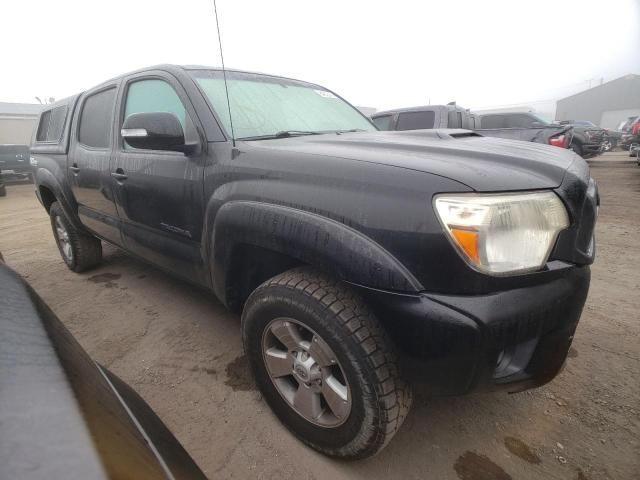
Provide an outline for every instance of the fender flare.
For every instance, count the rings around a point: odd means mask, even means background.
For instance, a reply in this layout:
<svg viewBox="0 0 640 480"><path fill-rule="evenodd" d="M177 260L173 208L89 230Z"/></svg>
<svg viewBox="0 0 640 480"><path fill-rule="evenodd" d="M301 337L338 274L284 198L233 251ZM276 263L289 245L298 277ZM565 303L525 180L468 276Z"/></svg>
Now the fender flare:
<svg viewBox="0 0 640 480"><path fill-rule="evenodd" d="M85 228L80 221L72 206L65 195L63 189L53 173L44 168L37 168L34 173L34 182L38 193L38 197L42 203L39 191L40 187L45 187L51 191L60 205L67 218L73 225L77 229L81 231L85 231Z"/></svg>
<svg viewBox="0 0 640 480"><path fill-rule="evenodd" d="M423 290L422 285L401 262L380 245L362 233L344 224L321 215L285 206L249 201L231 201L222 205L216 214L211 236L211 267L213 288L219 298L226 302L226 283L233 251L238 245L250 245L266 248L293 257L304 263L319 267L342 280L372 288L414 293Z"/></svg>

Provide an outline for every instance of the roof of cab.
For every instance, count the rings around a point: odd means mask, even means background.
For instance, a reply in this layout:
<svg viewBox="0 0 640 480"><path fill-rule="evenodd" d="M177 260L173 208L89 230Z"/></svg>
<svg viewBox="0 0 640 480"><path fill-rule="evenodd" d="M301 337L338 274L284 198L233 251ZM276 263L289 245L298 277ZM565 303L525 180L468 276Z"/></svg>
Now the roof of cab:
<svg viewBox="0 0 640 480"><path fill-rule="evenodd" d="M198 70L224 71L221 67L215 67L199 65L186 65L164 64L159 64L138 69L118 75L108 79L93 87L90 89L98 88L105 84L115 81L127 76L154 70L165 71L169 73L184 72ZM233 69L225 68L226 72L238 73L263 76L299 82L318 87L323 88L315 83L284 76L238 69Z"/></svg>
<svg viewBox="0 0 640 480"><path fill-rule="evenodd" d="M419 112L429 110L437 110L442 109L450 111L466 111L468 110L456 105L424 105L424 106L401 108L380 111L370 116L373 118L381 116L399 113L412 112Z"/></svg>

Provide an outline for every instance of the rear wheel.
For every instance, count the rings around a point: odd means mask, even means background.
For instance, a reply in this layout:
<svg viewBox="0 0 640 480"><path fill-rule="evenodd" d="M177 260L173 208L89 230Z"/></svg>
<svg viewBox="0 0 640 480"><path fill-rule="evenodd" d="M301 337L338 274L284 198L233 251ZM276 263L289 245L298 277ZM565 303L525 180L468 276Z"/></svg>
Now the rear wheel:
<svg viewBox="0 0 640 480"><path fill-rule="evenodd" d="M266 400L280 420L307 445L328 455L351 459L368 457L380 451L395 434L407 415L411 401L410 389L400 377L392 347L374 315L369 311L363 301L343 284L332 278L309 269L295 269L266 281L251 294L245 305L242 318L243 341L256 381Z"/></svg>
<svg viewBox="0 0 640 480"><path fill-rule="evenodd" d="M0 184L0 197L2 197L6 196L6 188L4 184Z"/></svg>
<svg viewBox="0 0 640 480"><path fill-rule="evenodd" d="M77 230L68 220L62 210L58 202L54 202L50 208L50 219L55 240L62 257L69 269L75 272L81 272L97 265L101 262L102 256L102 250L100 240L93 236Z"/></svg>

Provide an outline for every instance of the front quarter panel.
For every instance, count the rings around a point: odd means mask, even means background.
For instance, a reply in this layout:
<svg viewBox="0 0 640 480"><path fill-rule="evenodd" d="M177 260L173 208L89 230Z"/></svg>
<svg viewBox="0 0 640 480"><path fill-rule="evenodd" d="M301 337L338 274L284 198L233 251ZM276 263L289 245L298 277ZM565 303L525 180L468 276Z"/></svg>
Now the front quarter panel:
<svg viewBox="0 0 640 480"><path fill-rule="evenodd" d="M468 187L447 178L403 168L322 155L313 155L260 147L247 142L239 142L236 152L224 145L215 145L216 162L205 173L205 196L209 199L206 216L206 238L203 244L210 246L216 294L224 298L225 260L236 245L247 243L274 249L336 274L339 278L372 287L400 291L418 291L425 288L422 278L430 277L433 281L450 257L462 262L444 237L431 205L433 195L440 192L469 191Z"/></svg>

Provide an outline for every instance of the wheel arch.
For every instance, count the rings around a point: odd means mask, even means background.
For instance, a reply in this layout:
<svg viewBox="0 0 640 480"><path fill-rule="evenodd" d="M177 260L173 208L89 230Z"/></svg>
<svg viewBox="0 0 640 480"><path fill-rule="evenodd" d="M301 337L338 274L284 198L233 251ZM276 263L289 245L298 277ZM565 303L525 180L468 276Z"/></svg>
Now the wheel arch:
<svg viewBox="0 0 640 480"><path fill-rule="evenodd" d="M55 201L59 203L64 213L75 228L84 232L85 229L75 213L74 209L64 194L63 189L53 174L49 171L40 167L35 173L36 190L38 198L48 214L52 205Z"/></svg>
<svg viewBox="0 0 640 480"><path fill-rule="evenodd" d="M216 294L227 306L237 308L254 288L265 280L296 266L305 265L312 266L339 279L374 288L407 292L417 292L423 289L421 284L395 257L375 241L356 230L339 222L317 214L285 206L248 201L232 201L225 204L218 210L212 227L210 248L211 256L212 283ZM248 279L246 275L255 275Z"/></svg>

